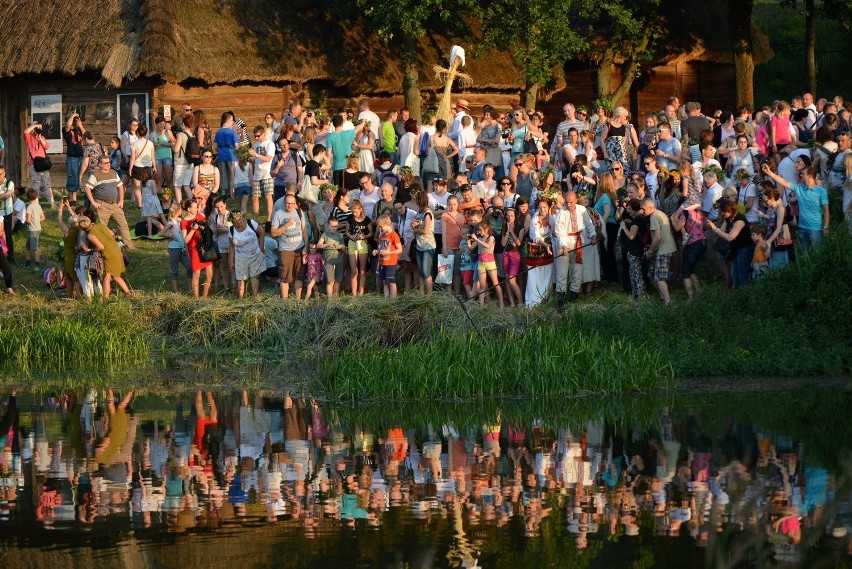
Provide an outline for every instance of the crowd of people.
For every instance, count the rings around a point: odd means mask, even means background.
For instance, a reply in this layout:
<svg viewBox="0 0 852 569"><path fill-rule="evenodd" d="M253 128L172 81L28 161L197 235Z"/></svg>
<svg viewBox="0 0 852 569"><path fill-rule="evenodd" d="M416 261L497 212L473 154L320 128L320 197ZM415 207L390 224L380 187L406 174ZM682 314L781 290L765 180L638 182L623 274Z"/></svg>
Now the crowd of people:
<svg viewBox="0 0 852 569"><path fill-rule="evenodd" d="M421 521L437 516L462 515L465 527L506 527L513 518L521 518L527 538L539 537L541 524L555 507L566 510L567 534L579 550L606 536L636 536L648 522L658 536L690 536L694 544L705 547L712 535L722 531L764 533L784 556L796 551L806 531L844 535L844 521L828 513L833 500L849 500L837 492L835 474L806 457L802 442L733 418L725 430L684 409L675 416L665 407L648 428L592 418L580 426L512 423L499 415L472 419L470 428L449 423L417 426L391 424L378 430L339 421L338 414L313 400L234 393L177 395L173 409L137 411L135 393L95 389L54 393L37 405L20 409L14 391L1 415L0 526L32 520L49 528L84 527L107 519L137 528L168 527L175 532L238 523L295 523L310 539L323 518L354 527L358 522L378 527L391 509L404 508Z"/></svg>
<svg viewBox="0 0 852 569"><path fill-rule="evenodd" d="M672 97L661 110L633 122L628 111L599 98L590 108L566 102L560 122L547 131L543 113L518 107L505 111L486 105L474 117L466 99L456 99L449 123L430 112L418 123L407 110L388 110L381 120L364 98L357 113L341 107L331 115L293 103L277 118L270 113L253 129L231 112L223 113L215 135L204 112L184 103L180 117L157 116L153 133L136 117L107 149L90 135L78 114L69 115L64 137L69 149L67 196L58 206L66 253L59 280L67 279L76 295L92 296L99 283L106 296L113 281L129 294L122 277L125 256L105 227L113 219L121 244L132 250L132 233L166 239L173 290L180 291L182 265L190 293L204 298L213 291L259 292L261 281L275 282L283 298L366 294L370 290L390 296L416 289L428 295L439 285L469 300L495 298L501 305L534 307L555 291L558 309L604 283L619 284L638 301L651 287L667 305L672 281L682 280L688 302L699 288L697 265L704 264L734 289L792 262L796 255L819 243L830 232L829 193L834 191L847 221L852 213L852 151L850 147L850 101L815 99L810 93L760 108L703 113L701 104ZM35 122L25 131L32 198L18 205L14 185L0 168L0 191L9 261L15 257L11 235L18 226L26 228L26 264L40 268L39 236L44 218L37 197L43 191L55 208L48 175L38 167L48 145ZM125 191L145 220L131 230L125 215ZM95 274L87 264L93 251L106 259L106 269ZM0 264L8 292L13 292L11 264ZM83 217L91 220L93 231L79 229Z"/></svg>

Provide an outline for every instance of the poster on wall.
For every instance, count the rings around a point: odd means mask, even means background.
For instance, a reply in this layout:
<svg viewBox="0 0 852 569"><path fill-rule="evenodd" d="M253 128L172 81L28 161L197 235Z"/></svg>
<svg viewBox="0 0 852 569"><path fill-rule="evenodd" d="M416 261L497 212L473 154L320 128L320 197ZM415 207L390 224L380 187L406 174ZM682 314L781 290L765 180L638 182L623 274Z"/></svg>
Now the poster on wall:
<svg viewBox="0 0 852 569"><path fill-rule="evenodd" d="M87 105L83 104L77 104L75 105L69 105L67 114L71 114L75 113L79 115L81 119L85 122L87 118L86 114L87 112Z"/></svg>
<svg viewBox="0 0 852 569"><path fill-rule="evenodd" d="M131 120L135 119L146 126L150 132L151 126L149 122L149 101L147 93L118 94L116 107L118 115L117 126L118 124L118 136L127 131Z"/></svg>
<svg viewBox="0 0 852 569"><path fill-rule="evenodd" d="M107 120L114 119L116 114L116 107L115 103L97 103L95 110L95 120L102 121Z"/></svg>
<svg viewBox="0 0 852 569"><path fill-rule="evenodd" d="M63 151L62 130L63 126L62 115L62 95L33 95L31 98L31 106L32 122L39 122L42 126L42 132L50 146L46 153L55 154L61 154Z"/></svg>

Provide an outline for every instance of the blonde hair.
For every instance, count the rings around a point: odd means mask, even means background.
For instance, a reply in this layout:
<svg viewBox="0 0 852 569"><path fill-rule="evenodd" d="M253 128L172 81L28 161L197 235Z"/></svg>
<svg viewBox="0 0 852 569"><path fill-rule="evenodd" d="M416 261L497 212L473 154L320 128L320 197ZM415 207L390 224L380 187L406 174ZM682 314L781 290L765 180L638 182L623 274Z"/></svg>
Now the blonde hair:
<svg viewBox="0 0 852 569"><path fill-rule="evenodd" d="M169 219L173 219L178 218L182 210L182 206L176 202L171 204L168 211L168 215Z"/></svg>
<svg viewBox="0 0 852 569"><path fill-rule="evenodd" d="M378 227L388 227L392 225L392 221L390 215L386 214L383 214L378 217L377 222Z"/></svg>
<svg viewBox="0 0 852 569"><path fill-rule="evenodd" d="M626 108L622 106L617 106L613 111L613 118L617 118L622 117L626 118L629 114Z"/></svg>
<svg viewBox="0 0 852 569"><path fill-rule="evenodd" d="M360 159L358 155L352 155L347 158L347 167L353 169L358 169L360 164Z"/></svg>

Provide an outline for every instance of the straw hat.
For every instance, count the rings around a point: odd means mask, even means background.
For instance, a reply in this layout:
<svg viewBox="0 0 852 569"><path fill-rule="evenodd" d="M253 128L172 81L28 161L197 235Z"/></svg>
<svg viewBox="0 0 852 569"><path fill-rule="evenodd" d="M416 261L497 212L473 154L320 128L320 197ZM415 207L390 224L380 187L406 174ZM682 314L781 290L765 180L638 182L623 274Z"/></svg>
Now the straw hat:
<svg viewBox="0 0 852 569"><path fill-rule="evenodd" d="M470 110L468 101L464 99L458 99L456 102L456 106L462 108L466 110Z"/></svg>

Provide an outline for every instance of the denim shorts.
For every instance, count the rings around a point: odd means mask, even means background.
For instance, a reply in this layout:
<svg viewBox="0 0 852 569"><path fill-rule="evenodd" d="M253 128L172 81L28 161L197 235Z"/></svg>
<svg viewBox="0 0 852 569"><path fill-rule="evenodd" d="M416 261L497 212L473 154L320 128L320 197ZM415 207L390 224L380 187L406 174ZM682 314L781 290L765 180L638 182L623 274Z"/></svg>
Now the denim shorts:
<svg viewBox="0 0 852 569"><path fill-rule="evenodd" d="M41 231L29 231L26 242L26 247L25 247L27 251L37 251L39 248L40 235Z"/></svg>
<svg viewBox="0 0 852 569"><path fill-rule="evenodd" d="M239 199L244 196L248 197L252 196L252 190L251 186L242 185L234 188L234 198Z"/></svg>
<svg viewBox="0 0 852 569"><path fill-rule="evenodd" d="M429 249L424 251L418 249L416 252L416 260L419 272L420 278L425 279L432 276L432 270L436 256L436 249Z"/></svg>
<svg viewBox="0 0 852 569"><path fill-rule="evenodd" d="M156 158L156 163L157 169L161 171L165 167L173 167L173 158Z"/></svg>

